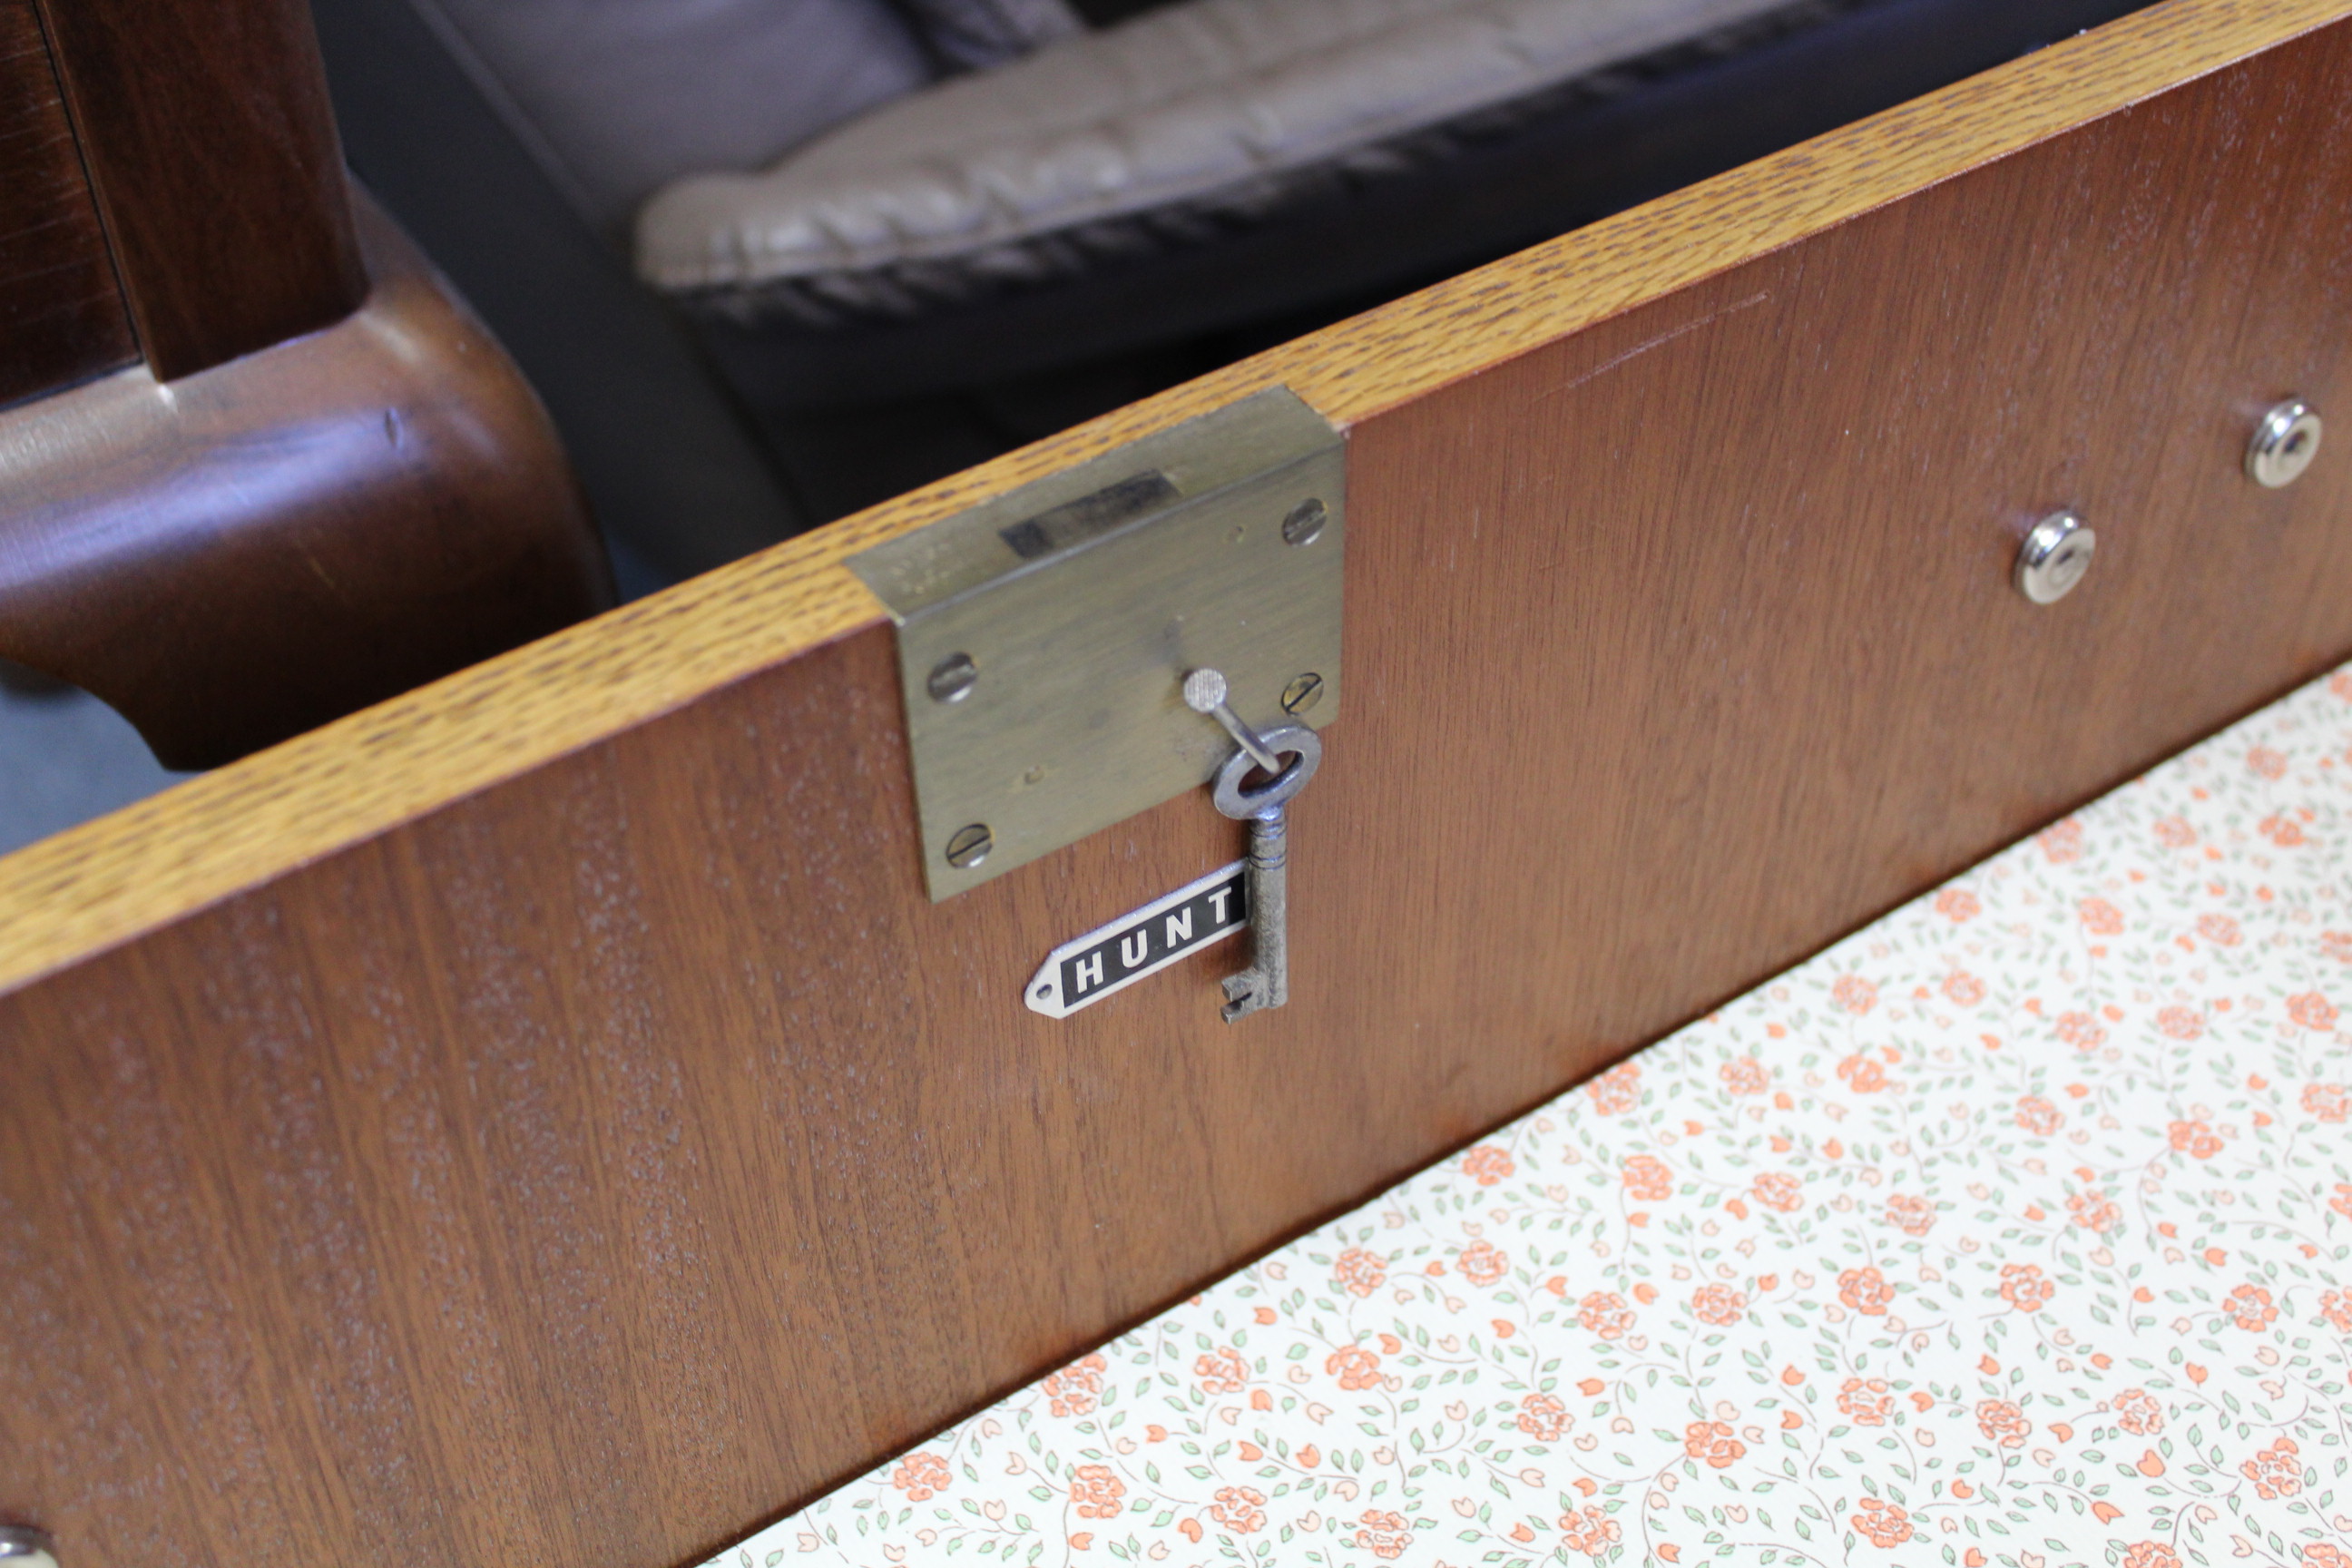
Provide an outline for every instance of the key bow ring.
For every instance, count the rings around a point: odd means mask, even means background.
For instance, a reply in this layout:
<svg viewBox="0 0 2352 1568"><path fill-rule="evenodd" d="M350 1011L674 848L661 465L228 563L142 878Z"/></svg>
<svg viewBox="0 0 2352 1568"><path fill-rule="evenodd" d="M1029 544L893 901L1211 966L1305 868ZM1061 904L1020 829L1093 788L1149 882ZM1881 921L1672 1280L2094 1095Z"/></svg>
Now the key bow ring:
<svg viewBox="0 0 2352 1568"><path fill-rule="evenodd" d="M1221 766L1214 784L1213 801L1220 814L1237 820L1252 820L1286 806L1309 784L1320 763L1323 750L1319 736L1304 725L1288 725L1255 732L1265 750L1278 758L1288 757L1271 779L1253 790L1245 784L1250 775L1268 771L1245 749L1238 751Z"/></svg>

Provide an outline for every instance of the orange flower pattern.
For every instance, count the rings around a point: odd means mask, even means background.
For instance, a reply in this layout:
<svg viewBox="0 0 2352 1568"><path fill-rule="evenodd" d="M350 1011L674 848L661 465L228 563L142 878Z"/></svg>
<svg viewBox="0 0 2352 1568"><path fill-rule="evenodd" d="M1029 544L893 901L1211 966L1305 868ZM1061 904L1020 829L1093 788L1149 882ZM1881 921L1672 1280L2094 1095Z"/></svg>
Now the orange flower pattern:
<svg viewBox="0 0 2352 1568"><path fill-rule="evenodd" d="M1368 1298L1386 1281L1386 1258L1381 1255L1361 1247L1349 1247L1341 1251L1334 1261L1333 1282L1336 1287L1359 1299Z"/></svg>
<svg viewBox="0 0 2352 1568"><path fill-rule="evenodd" d="M2126 928L2123 914L2117 907L2105 898L2091 898L2081 900L2078 913L2085 931L2093 935L2108 936L2120 934Z"/></svg>
<svg viewBox="0 0 2352 1568"><path fill-rule="evenodd" d="M2221 1310L2231 1319L2237 1328L2250 1331L2260 1331L2277 1320L2278 1312L2268 1289L2250 1282L2235 1287L2222 1304Z"/></svg>
<svg viewBox="0 0 2352 1568"><path fill-rule="evenodd" d="M1362 1514L1353 1544L1370 1551L1378 1558L1391 1560L1400 1558L1414 1538L1405 1517L1392 1510L1368 1510Z"/></svg>
<svg viewBox="0 0 2352 1568"><path fill-rule="evenodd" d="M1520 1430L1538 1442L1556 1442L1565 1430L1568 1419L1565 1405L1556 1397L1543 1394L1530 1394L1524 1398L1516 1424Z"/></svg>
<svg viewBox="0 0 2352 1568"><path fill-rule="evenodd" d="M1830 998L1832 1005L1855 1015L1867 1015L1877 1003L1877 990L1873 983L1856 974L1846 974L1839 977L1832 985Z"/></svg>
<svg viewBox="0 0 2352 1568"><path fill-rule="evenodd" d="M1845 1307L1865 1315L1883 1315L1887 1312L1894 1298L1892 1289L1877 1267L1869 1267L1843 1271L1837 1278L1838 1300Z"/></svg>
<svg viewBox="0 0 2352 1568"><path fill-rule="evenodd" d="M1591 1292L1580 1301L1578 1320L1586 1330L1604 1339L1618 1339L1634 1325L1635 1316L1622 1298L1612 1292Z"/></svg>
<svg viewBox="0 0 2352 1568"><path fill-rule="evenodd" d="M1325 1371L1337 1380L1340 1389L1351 1392L1381 1386L1379 1354L1359 1347L1346 1347L1333 1352L1325 1361Z"/></svg>
<svg viewBox="0 0 2352 1568"><path fill-rule="evenodd" d="M2155 1025L2159 1033L2176 1039L2191 1040L2200 1037L2204 1030L2204 1022L2200 1014L2189 1008L2173 1004L2159 1009L2155 1016Z"/></svg>
<svg viewBox="0 0 2352 1568"><path fill-rule="evenodd" d="M1701 1421L1689 1424L1685 1431L1685 1449L1687 1456L1717 1469L1728 1468L1745 1456L1747 1446L1734 1435L1734 1429L1727 1423L1720 1421Z"/></svg>
<svg viewBox="0 0 2352 1568"><path fill-rule="evenodd" d="M1107 1465L1095 1464L1076 1466L1073 1470L1070 1498L1076 1512L1080 1518L1114 1519L1121 1512L1120 1503L1127 1487Z"/></svg>
<svg viewBox="0 0 2352 1568"><path fill-rule="evenodd" d="M1263 1529L1266 1519L1262 1508L1266 1500L1262 1492L1249 1487L1228 1487L1218 1489L1209 1511L1213 1520L1225 1529L1237 1533L1251 1533Z"/></svg>
<svg viewBox="0 0 2352 1568"><path fill-rule="evenodd" d="M1915 1195L1898 1194L1888 1196L1885 1215L1886 1223L1914 1237L1926 1236L1933 1226L1937 1212L1929 1200Z"/></svg>
<svg viewBox="0 0 2352 1568"><path fill-rule="evenodd" d="M1760 1062L1753 1056L1739 1056L1721 1064L1717 1074L1729 1092L1736 1095L1751 1095L1764 1093L1769 1088L1769 1074Z"/></svg>
<svg viewBox="0 0 2352 1568"><path fill-rule="evenodd" d="M1508 1253L1480 1238L1465 1247L1455 1261L1463 1276L1474 1284L1482 1287L1490 1287L1504 1279L1509 1269Z"/></svg>
<svg viewBox="0 0 2352 1568"><path fill-rule="evenodd" d="M2242 1473L2252 1482L2258 1496L2265 1500L2293 1497L2303 1489L2303 1466L2295 1441L2282 1436L2268 1447L2262 1449L2240 1467Z"/></svg>
<svg viewBox="0 0 2352 1568"><path fill-rule="evenodd" d="M2079 1050L2086 1052L2094 1050L2105 1042L2107 1033L2098 1024L2094 1015L2084 1011L2075 1010L2061 1014L2057 1021L2056 1033L2061 1040Z"/></svg>
<svg viewBox="0 0 2352 1568"><path fill-rule="evenodd" d="M2315 1030L2333 1030L2338 1019L2338 1011L2323 994L2314 991L2290 996L2287 1009L2289 1017L2296 1024Z"/></svg>
<svg viewBox="0 0 2352 1568"><path fill-rule="evenodd" d="M2073 1222L2088 1231L2103 1233L2111 1229L2122 1220L2121 1209L2104 1193L2095 1188L2068 1194L2066 1204Z"/></svg>
<svg viewBox="0 0 2352 1568"><path fill-rule="evenodd" d="M1622 1538L1622 1526L1600 1507L1587 1505L1572 1512L1562 1516L1559 1521L1564 1548L1598 1559Z"/></svg>
<svg viewBox="0 0 2352 1568"><path fill-rule="evenodd" d="M2038 1095L2021 1097L2017 1103L2014 1117L2016 1126L2038 1138L2046 1138L2058 1131L2063 1123L2063 1116L2051 1101Z"/></svg>
<svg viewBox="0 0 2352 1568"><path fill-rule="evenodd" d="M1701 1322L1725 1327L1737 1322L1747 1313L1748 1298L1741 1292L1718 1282L1701 1287L1694 1295L1691 1304L1691 1314Z"/></svg>
<svg viewBox="0 0 2352 1568"><path fill-rule="evenodd" d="M1635 1109L1640 1098L1640 1068L1631 1061L1602 1073L1585 1086L1596 1113L1605 1115L1626 1113Z"/></svg>
<svg viewBox="0 0 2352 1568"><path fill-rule="evenodd" d="M1625 1161L1621 1173L1622 1184L1629 1198L1643 1201L1663 1201L1673 1197L1675 1183L1671 1168L1654 1155L1637 1154Z"/></svg>
<svg viewBox="0 0 2352 1568"><path fill-rule="evenodd" d="M1102 1381L1108 1363L1099 1353L1088 1355L1045 1379L1042 1387L1051 1413L1057 1416L1089 1415L1095 1409L1102 1391Z"/></svg>
<svg viewBox="0 0 2352 1568"><path fill-rule="evenodd" d="M1848 1377L1841 1387L1836 1402L1838 1411L1858 1426L1882 1426L1886 1424L1895 1401L1885 1380Z"/></svg>
<svg viewBox="0 0 2352 1568"><path fill-rule="evenodd" d="M2164 1430L2163 1408L2141 1388L2123 1390L2112 1402L2110 1408L2122 1430L2135 1436L2157 1434Z"/></svg>
<svg viewBox="0 0 2352 1568"><path fill-rule="evenodd" d="M1979 1429L1986 1438L2000 1447L2010 1448L2021 1447L2032 1431L2032 1423L2025 1418L2020 1405L2006 1400L1987 1399L1977 1405Z"/></svg>
<svg viewBox="0 0 2352 1568"><path fill-rule="evenodd" d="M1244 1387L1249 1380L1249 1367L1235 1347L1226 1346L1199 1355L1194 1363L1194 1373L1202 1389L1211 1394L1234 1393Z"/></svg>
<svg viewBox="0 0 2352 1568"><path fill-rule="evenodd" d="M2203 1120L2176 1120L2168 1124L2168 1134L2171 1147L2200 1160L2210 1160L2223 1151L2223 1142Z"/></svg>
<svg viewBox="0 0 2352 1568"><path fill-rule="evenodd" d="M1493 1187L1515 1173L1516 1166L1511 1157L1505 1150L1490 1145L1483 1145L1471 1149L1463 1158L1463 1173L1483 1187Z"/></svg>
<svg viewBox="0 0 2352 1568"><path fill-rule="evenodd" d="M1857 1054L1841 1061L1836 1069L1837 1076L1846 1080L1853 1092L1859 1094L1877 1092L1892 1087L1881 1063L1873 1057Z"/></svg>
<svg viewBox="0 0 2352 1568"><path fill-rule="evenodd" d="M1850 1520L1853 1529L1868 1540L1873 1546L1884 1549L1897 1546L1912 1539L1916 1531L1905 1508L1873 1496L1865 1496L1860 1500L1859 1510Z"/></svg>
<svg viewBox="0 0 2352 1568"><path fill-rule="evenodd" d="M899 1461L891 1473L890 1484L905 1494L908 1501L924 1502L950 1487L951 1476L944 1458L929 1452L917 1452Z"/></svg>
<svg viewBox="0 0 2352 1568"><path fill-rule="evenodd" d="M2031 1264L2002 1264L1999 1295L2017 1311L2030 1313L2040 1312L2054 1293L2055 1285L2044 1277L2039 1266Z"/></svg>
<svg viewBox="0 0 2352 1568"><path fill-rule="evenodd" d="M952 1564L1517 1568L1780 1560L1810 1563L2352 1568L2352 1489L2339 1473L2352 1359L2352 670L2274 705L1432 1168L722 1553L710 1568L952 1568Z"/></svg>

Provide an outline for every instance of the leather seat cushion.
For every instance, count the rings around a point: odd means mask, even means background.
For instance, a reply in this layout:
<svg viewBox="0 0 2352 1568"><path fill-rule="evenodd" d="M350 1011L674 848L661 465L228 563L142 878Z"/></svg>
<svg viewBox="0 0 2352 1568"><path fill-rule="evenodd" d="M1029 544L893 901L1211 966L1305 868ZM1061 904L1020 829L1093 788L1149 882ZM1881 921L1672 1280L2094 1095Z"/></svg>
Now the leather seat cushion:
<svg viewBox="0 0 2352 1568"><path fill-rule="evenodd" d="M888 0L692 0L681 5L632 0L411 0L418 12L520 135L570 202L600 232L625 240L637 205L663 184L694 170L766 163L840 121L928 85L938 74L923 37Z"/></svg>
<svg viewBox="0 0 2352 1568"><path fill-rule="evenodd" d="M1784 0L1192 0L1049 47L997 69L939 83L861 115L759 173L701 173L672 182L647 204L636 226L639 275L662 290L739 295L817 326L845 318L906 315L1003 283L1083 270L1092 260L1145 252L1229 216L1266 211L1334 176L1413 166L1427 155L1414 139L1524 103L1618 63L1788 9Z"/></svg>

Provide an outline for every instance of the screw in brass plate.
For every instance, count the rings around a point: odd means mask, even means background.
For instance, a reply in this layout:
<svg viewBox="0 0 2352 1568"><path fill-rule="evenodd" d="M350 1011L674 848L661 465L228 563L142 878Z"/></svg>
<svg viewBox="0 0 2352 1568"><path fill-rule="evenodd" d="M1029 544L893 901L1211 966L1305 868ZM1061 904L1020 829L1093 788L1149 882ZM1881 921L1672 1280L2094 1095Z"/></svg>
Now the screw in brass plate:
<svg viewBox="0 0 2352 1568"><path fill-rule="evenodd" d="M985 859L993 847L992 833L986 824L972 824L959 829L949 840L945 853L949 865L959 869L974 868Z"/></svg>
<svg viewBox="0 0 2352 1568"><path fill-rule="evenodd" d="M969 695L976 683L978 673L976 663L968 653L957 652L942 659L932 668L927 679L927 690L934 700L942 703L959 702Z"/></svg>
<svg viewBox="0 0 2352 1568"><path fill-rule="evenodd" d="M54 1542L46 1532L26 1526L0 1525L0 1564L7 1568L57 1568L58 1559Z"/></svg>
<svg viewBox="0 0 2352 1568"><path fill-rule="evenodd" d="M2244 461L2247 476L2264 488L2276 489L2291 484L2304 473L2316 455L2322 436L2322 423L2315 412L2301 399L2289 399L2272 407L2263 416L2249 444Z"/></svg>
<svg viewBox="0 0 2352 1568"><path fill-rule="evenodd" d="M1319 499L1310 498L1293 508L1282 524L1282 535L1286 542L1295 547L1312 544L1322 535L1328 517L1328 509Z"/></svg>
<svg viewBox="0 0 2352 1568"><path fill-rule="evenodd" d="M1286 713L1295 716L1304 713L1316 706L1323 693L1324 682L1319 674L1309 672L1298 676L1286 687L1280 697L1280 705Z"/></svg>

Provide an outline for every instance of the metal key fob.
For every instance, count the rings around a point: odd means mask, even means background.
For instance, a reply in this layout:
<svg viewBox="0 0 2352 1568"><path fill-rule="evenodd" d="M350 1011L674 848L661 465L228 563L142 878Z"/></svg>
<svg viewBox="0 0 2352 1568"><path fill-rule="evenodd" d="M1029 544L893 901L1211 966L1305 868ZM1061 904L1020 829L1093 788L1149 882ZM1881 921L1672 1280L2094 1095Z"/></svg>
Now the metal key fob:
<svg viewBox="0 0 2352 1568"><path fill-rule="evenodd" d="M1213 784L1213 802L1223 815L1250 823L1251 836L1246 873L1246 892L1253 942L1253 965L1222 982L1228 1000L1221 1014L1229 1024L1257 1011L1285 1005L1288 993L1286 921L1287 805L1304 789L1320 765L1320 737L1305 726L1286 725L1258 733L1243 721L1228 705L1225 678L1213 669L1197 669L1187 675L1183 688L1187 706L1221 722L1240 748L1219 770ZM1255 789L1245 783L1254 773L1266 775Z"/></svg>

